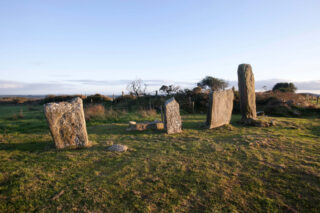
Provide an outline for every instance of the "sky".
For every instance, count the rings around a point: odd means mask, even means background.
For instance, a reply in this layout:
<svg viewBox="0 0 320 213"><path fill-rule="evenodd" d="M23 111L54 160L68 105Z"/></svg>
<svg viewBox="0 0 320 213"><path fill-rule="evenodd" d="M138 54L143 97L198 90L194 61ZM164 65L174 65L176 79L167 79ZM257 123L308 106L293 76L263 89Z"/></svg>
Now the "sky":
<svg viewBox="0 0 320 213"><path fill-rule="evenodd" d="M261 89L262 85L268 83L269 90L277 81L288 81L298 83L300 91L311 91L320 94L320 0L226 0L222 1L208 0L117 0L113 1L103 0L30 0L26 1L16 0L2 0L0 4L0 95L9 94L90 94L94 93L111 94L118 94L126 90L126 83L136 79L143 79L147 84L150 92L156 90L163 84L174 84L186 88L193 88L199 80L209 75L227 80L232 85L236 85L238 64L247 63L252 65L257 84L256 89Z"/></svg>

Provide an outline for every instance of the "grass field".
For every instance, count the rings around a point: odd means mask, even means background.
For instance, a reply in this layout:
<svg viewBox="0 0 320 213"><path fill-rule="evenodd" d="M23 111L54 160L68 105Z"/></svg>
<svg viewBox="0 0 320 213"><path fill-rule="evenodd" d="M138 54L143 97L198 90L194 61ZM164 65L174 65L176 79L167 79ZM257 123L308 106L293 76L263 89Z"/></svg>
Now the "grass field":
<svg viewBox="0 0 320 213"><path fill-rule="evenodd" d="M126 132L128 120L143 120L144 118L131 114L124 115L116 121L91 120L87 124L89 138L94 144L93 148L85 149L56 151L40 106L34 107L22 106L0 106L0 212L320 212L320 118L274 118L279 126L267 128L243 127L237 124L238 116L233 116L232 125L214 130L205 130L200 127L205 120L205 115L183 115L184 132L176 135L168 135L160 131ZM117 143L128 145L130 151L120 154L107 151L108 146ZM160 119L159 115L147 119Z"/></svg>

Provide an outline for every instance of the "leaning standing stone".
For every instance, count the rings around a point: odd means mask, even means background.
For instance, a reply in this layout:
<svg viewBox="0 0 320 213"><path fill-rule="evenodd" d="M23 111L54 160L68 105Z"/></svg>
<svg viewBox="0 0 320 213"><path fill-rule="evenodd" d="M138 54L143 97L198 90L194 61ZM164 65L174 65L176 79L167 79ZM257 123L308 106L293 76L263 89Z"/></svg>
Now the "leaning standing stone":
<svg viewBox="0 0 320 213"><path fill-rule="evenodd" d="M87 134L86 125L83 108L83 104L82 99L78 98L74 98L69 102L49 103L44 106L44 112L49 125L50 131L52 136L55 143L56 148L60 149L67 148L76 148L87 147L91 146L91 142L89 142Z"/></svg>
<svg viewBox="0 0 320 213"><path fill-rule="evenodd" d="M173 97L165 102L165 126L167 130L167 133L170 134L178 133L182 132L182 125L180 113L179 104Z"/></svg>
<svg viewBox="0 0 320 213"><path fill-rule="evenodd" d="M215 91L210 94L209 103L209 107L207 117L207 127L210 129L222 126L230 123L231 118L232 114L233 106L234 95L233 90L227 90L225 91Z"/></svg>
<svg viewBox="0 0 320 213"><path fill-rule="evenodd" d="M256 107L255 86L255 82L254 77L251 66L250 64L240 64L238 68L238 82L240 97L240 105L242 116L242 121L245 122L249 119L256 119Z"/></svg>

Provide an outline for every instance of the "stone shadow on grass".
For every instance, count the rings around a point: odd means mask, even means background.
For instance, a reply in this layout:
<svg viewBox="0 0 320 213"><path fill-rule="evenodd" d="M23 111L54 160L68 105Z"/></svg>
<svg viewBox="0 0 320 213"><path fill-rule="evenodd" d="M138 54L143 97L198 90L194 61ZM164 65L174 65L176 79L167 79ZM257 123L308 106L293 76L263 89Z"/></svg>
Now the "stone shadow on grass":
<svg viewBox="0 0 320 213"><path fill-rule="evenodd" d="M90 147L82 148L78 148L74 149L70 148L60 149L56 149L56 148L53 141L47 141L45 142L38 142L18 143L0 143L0 152L1 150L8 151L19 151L33 153L42 153L48 151L64 152L65 151L71 152L75 151L76 152L82 150L91 150L91 151L104 149L106 147L100 144L95 144Z"/></svg>
<svg viewBox="0 0 320 213"><path fill-rule="evenodd" d="M0 150L11 151L20 150L18 151L35 152L42 152L47 151L53 149L55 149L54 143L51 141L47 141L45 142L37 142L19 143L0 143Z"/></svg>
<svg viewBox="0 0 320 213"><path fill-rule="evenodd" d="M103 125L95 126L91 126L87 127L87 131L89 135L92 134L103 135L107 134L118 135L130 135L149 134L161 134L165 133L165 130L153 130L135 131L127 131L128 126L126 125L121 125L109 124L105 124Z"/></svg>
<svg viewBox="0 0 320 213"><path fill-rule="evenodd" d="M312 126L310 129L310 131L312 134L320 137L320 125L318 126Z"/></svg>

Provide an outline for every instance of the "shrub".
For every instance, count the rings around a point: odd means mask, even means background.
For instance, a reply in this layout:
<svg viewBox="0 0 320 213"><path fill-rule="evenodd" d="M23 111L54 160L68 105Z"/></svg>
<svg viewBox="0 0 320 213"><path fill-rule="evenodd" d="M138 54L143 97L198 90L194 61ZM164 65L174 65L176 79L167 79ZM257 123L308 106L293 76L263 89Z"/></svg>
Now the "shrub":
<svg viewBox="0 0 320 213"><path fill-rule="evenodd" d="M277 83L273 88L272 90L275 92L275 91L286 92L295 92L297 89L295 85L293 83L281 82L282 83Z"/></svg>
<svg viewBox="0 0 320 213"><path fill-rule="evenodd" d="M171 85L166 86L168 85L162 85L160 89L159 90L168 95L175 93L180 90L180 87L179 86Z"/></svg>
<svg viewBox="0 0 320 213"><path fill-rule="evenodd" d="M112 99L111 97L110 99L110 97L99 94L94 94L96 95L87 96L84 101L87 103L101 103L110 101L111 103Z"/></svg>
<svg viewBox="0 0 320 213"><path fill-rule="evenodd" d="M28 101L28 98L21 97L17 97L13 99L13 103L20 104L24 103Z"/></svg>
<svg viewBox="0 0 320 213"><path fill-rule="evenodd" d="M180 91L174 96L180 105L180 108L186 112L193 113L193 112L202 113L206 113L207 111L207 106L209 95L210 94L206 91L199 93L195 93L191 90L186 89ZM194 104L194 106L192 106L192 101ZM166 100L168 98L167 96Z"/></svg>
<svg viewBox="0 0 320 213"><path fill-rule="evenodd" d="M132 95L123 95L125 96L120 96L116 98L115 98L114 102L117 103L126 102L137 99L138 98Z"/></svg>
<svg viewBox="0 0 320 213"><path fill-rule="evenodd" d="M200 87L204 89L211 89L213 91L223 90L228 87L228 82L222 79L216 78L209 76L207 76L199 82L197 84L198 87Z"/></svg>
<svg viewBox="0 0 320 213"><path fill-rule="evenodd" d="M85 99L85 96L81 95L67 95L57 96L53 95L50 95L46 96L43 100L44 103L57 102L59 102L68 101L76 97L78 97L82 99Z"/></svg>
<svg viewBox="0 0 320 213"><path fill-rule="evenodd" d="M36 98L32 98L20 97L3 97L1 98L0 99L0 103L9 104L20 104L35 103L39 102L40 99Z"/></svg>
<svg viewBox="0 0 320 213"><path fill-rule="evenodd" d="M195 87L194 89L193 87L192 93L196 95L199 94L203 93L202 92L202 88L200 87Z"/></svg>

